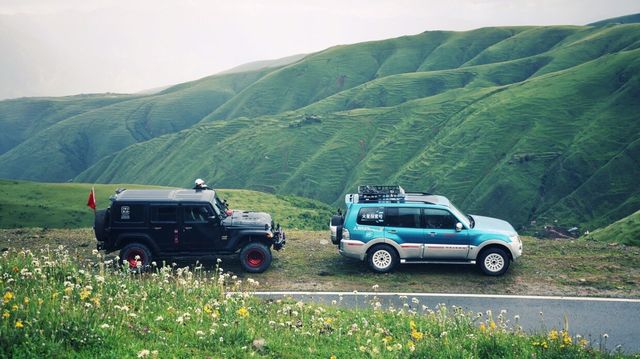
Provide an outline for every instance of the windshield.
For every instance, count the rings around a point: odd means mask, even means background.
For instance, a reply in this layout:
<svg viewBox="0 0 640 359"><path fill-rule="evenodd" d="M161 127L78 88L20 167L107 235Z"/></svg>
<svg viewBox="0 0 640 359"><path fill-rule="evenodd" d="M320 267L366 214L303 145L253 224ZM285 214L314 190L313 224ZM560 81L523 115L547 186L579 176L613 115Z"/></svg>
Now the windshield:
<svg viewBox="0 0 640 359"><path fill-rule="evenodd" d="M470 218L458 209L450 201L449 206L449 207L451 211L461 222L466 228L473 228L472 224L471 226Z"/></svg>
<svg viewBox="0 0 640 359"><path fill-rule="evenodd" d="M214 209L217 215L221 217L222 218L226 218L227 216L226 212L227 208L226 206L220 199L216 194L215 197Z"/></svg>

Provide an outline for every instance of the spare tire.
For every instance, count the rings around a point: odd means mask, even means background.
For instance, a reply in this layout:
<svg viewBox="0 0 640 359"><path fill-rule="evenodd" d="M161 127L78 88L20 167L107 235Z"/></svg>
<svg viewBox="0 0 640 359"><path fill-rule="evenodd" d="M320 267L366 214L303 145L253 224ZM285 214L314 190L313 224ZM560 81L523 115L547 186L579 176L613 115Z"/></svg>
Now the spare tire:
<svg viewBox="0 0 640 359"><path fill-rule="evenodd" d="M333 216L332 217L330 223L331 230L333 231L335 226L335 234L334 236L332 232L331 240L334 245L339 245L339 244L342 239L342 232L344 220L344 216L337 214Z"/></svg>
<svg viewBox="0 0 640 359"><path fill-rule="evenodd" d="M108 212L107 208L102 210L97 210L95 214L94 224L94 228L95 236L98 241L105 241L107 236L106 235L106 228L108 216Z"/></svg>

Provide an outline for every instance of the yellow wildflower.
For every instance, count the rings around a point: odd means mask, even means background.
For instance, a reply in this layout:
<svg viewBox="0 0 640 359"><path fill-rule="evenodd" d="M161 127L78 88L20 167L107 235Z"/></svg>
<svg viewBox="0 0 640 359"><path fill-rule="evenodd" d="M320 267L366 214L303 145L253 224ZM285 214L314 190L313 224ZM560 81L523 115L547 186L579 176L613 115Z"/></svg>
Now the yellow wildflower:
<svg viewBox="0 0 640 359"><path fill-rule="evenodd" d="M337 358L333 353L330 357L330 359L337 359Z"/></svg>
<svg viewBox="0 0 640 359"><path fill-rule="evenodd" d="M569 345L572 343L572 339L569 335L567 331L564 330L560 333L562 333L562 341L564 345Z"/></svg>
<svg viewBox="0 0 640 359"><path fill-rule="evenodd" d="M486 327L485 323L480 323L480 324L479 328L482 333L485 333L486 329Z"/></svg>
<svg viewBox="0 0 640 359"><path fill-rule="evenodd" d="M44 300L39 298L38 299L38 305L42 305L44 302Z"/></svg>
<svg viewBox="0 0 640 359"><path fill-rule="evenodd" d="M9 314L11 313L5 310L2 315L2 318L5 319L9 318L11 314Z"/></svg>
<svg viewBox="0 0 640 359"><path fill-rule="evenodd" d="M247 317L249 316L249 312L246 307L241 307L241 308L237 310L237 314L242 317Z"/></svg>
<svg viewBox="0 0 640 359"><path fill-rule="evenodd" d="M390 336L385 336L387 337L383 338L383 342L386 344L388 344L393 341L393 338Z"/></svg>
<svg viewBox="0 0 640 359"><path fill-rule="evenodd" d="M554 329L549 332L548 337L549 340L557 340L559 336L558 334L559 334L557 330Z"/></svg>
<svg viewBox="0 0 640 359"><path fill-rule="evenodd" d="M489 324L489 327L492 331L496 329L496 324L492 319Z"/></svg>
<svg viewBox="0 0 640 359"><path fill-rule="evenodd" d="M422 340L424 335L424 334L418 331L414 330L411 333L411 337L417 341Z"/></svg>
<svg viewBox="0 0 640 359"><path fill-rule="evenodd" d="M13 311L17 311L19 307L17 305L13 305L12 308Z"/></svg>
<svg viewBox="0 0 640 359"><path fill-rule="evenodd" d="M332 324L334 320L332 318L329 318L325 319L324 323L327 325L331 325Z"/></svg>
<svg viewBox="0 0 640 359"><path fill-rule="evenodd" d="M206 314L211 314L213 313L213 309L211 305L207 304L205 304L203 310Z"/></svg>
<svg viewBox="0 0 640 359"><path fill-rule="evenodd" d="M409 324L410 324L410 327L412 331L416 329L416 325L414 321L412 319Z"/></svg>
<svg viewBox="0 0 640 359"><path fill-rule="evenodd" d="M16 320L15 327L16 328L20 329L24 327L24 326L21 320L18 320L17 322Z"/></svg>
<svg viewBox="0 0 640 359"><path fill-rule="evenodd" d="M91 290L90 292L87 288L84 288L80 291L79 296L81 300L83 300L87 299L91 294Z"/></svg>
<svg viewBox="0 0 640 359"><path fill-rule="evenodd" d="M30 303L30 299L27 297L26 296L23 300L23 302L26 306L27 305Z"/></svg>
<svg viewBox="0 0 640 359"><path fill-rule="evenodd" d="M64 290L65 295L70 296L73 290L73 288L72 287L66 287Z"/></svg>
<svg viewBox="0 0 640 359"><path fill-rule="evenodd" d="M589 343L590 342L583 338L579 341L579 345L584 348L586 348L587 347Z"/></svg>
<svg viewBox="0 0 640 359"><path fill-rule="evenodd" d="M7 303L13 299L14 297L14 295L12 291L8 291L4 294L3 299L3 303Z"/></svg>
<svg viewBox="0 0 640 359"><path fill-rule="evenodd" d="M96 307L100 307L100 298L96 296L97 297L93 297L91 300L94 304Z"/></svg>
<svg viewBox="0 0 640 359"><path fill-rule="evenodd" d="M408 341L406 345L407 345L408 349L412 352L415 351L415 345L413 341Z"/></svg>

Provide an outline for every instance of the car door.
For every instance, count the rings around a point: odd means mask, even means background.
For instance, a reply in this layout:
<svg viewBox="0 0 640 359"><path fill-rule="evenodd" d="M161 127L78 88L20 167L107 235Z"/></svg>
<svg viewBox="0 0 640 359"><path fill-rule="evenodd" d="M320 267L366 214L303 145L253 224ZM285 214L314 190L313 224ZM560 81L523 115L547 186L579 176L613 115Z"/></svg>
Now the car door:
<svg viewBox="0 0 640 359"><path fill-rule="evenodd" d="M180 240L178 218L178 208L177 204L152 204L149 206L150 216L149 215L150 222L151 234L156 244L160 249L162 251L170 251L180 247Z"/></svg>
<svg viewBox="0 0 640 359"><path fill-rule="evenodd" d="M425 232L421 225L421 209L416 207L389 207L385 208L384 225L385 240L392 240L400 246L400 257L404 259L413 259L420 258L422 253L422 249L424 242Z"/></svg>
<svg viewBox="0 0 640 359"><path fill-rule="evenodd" d="M184 204L182 207L182 235L183 247L190 251L196 251L207 252L221 249L221 245L222 227L219 220L208 218L215 215L210 206L203 204Z"/></svg>
<svg viewBox="0 0 640 359"><path fill-rule="evenodd" d="M445 209L435 208L424 208L423 213L426 239L426 243L424 248L423 257L427 259L444 259L459 260L466 259L469 251L469 241L468 230L465 228L459 231L455 228L458 220L452 213Z"/></svg>

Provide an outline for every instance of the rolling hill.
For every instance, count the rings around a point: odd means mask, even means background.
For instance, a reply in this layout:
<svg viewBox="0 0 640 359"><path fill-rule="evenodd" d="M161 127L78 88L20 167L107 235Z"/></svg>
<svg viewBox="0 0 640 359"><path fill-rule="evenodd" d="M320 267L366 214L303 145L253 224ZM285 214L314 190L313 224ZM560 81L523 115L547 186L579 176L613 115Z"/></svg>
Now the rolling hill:
<svg viewBox="0 0 640 359"><path fill-rule="evenodd" d="M156 95L139 96L68 115L48 114L46 123L19 133L0 157L0 177L48 181L73 181L104 183L146 183L186 187L199 176L220 188L245 188L280 194L295 194L339 206L343 195L363 183L389 184L398 183L409 189L447 194L462 210L505 218L521 228L548 222L588 229L604 226L640 209L640 23L599 24L590 26L500 27L461 32L433 31L394 39L333 47L283 66L214 76L170 88ZM0 126L11 127L3 112L20 113L5 102L0 102ZM27 98L17 101L28 110Z"/></svg>

